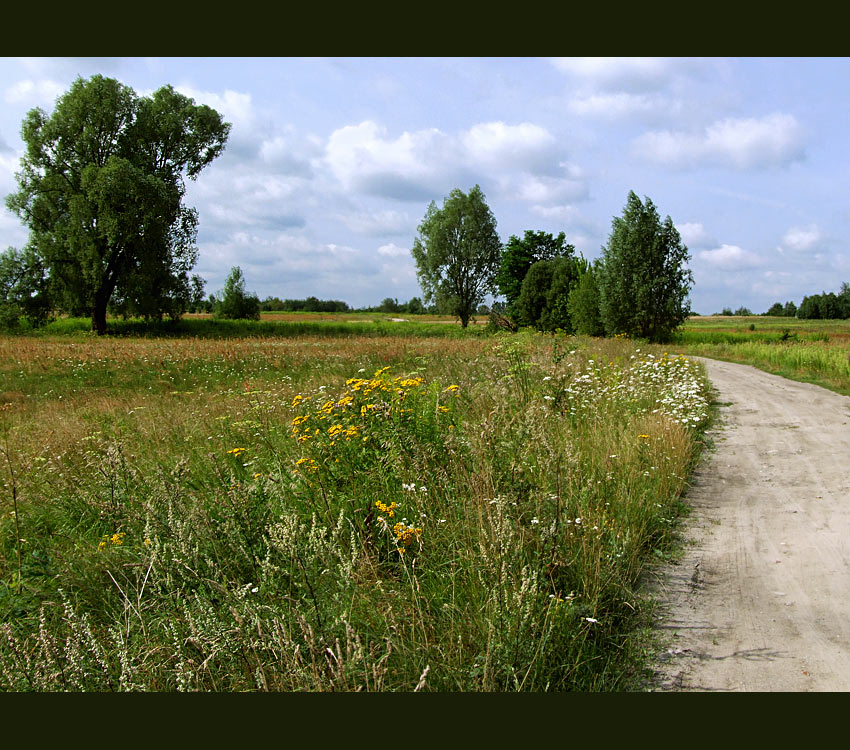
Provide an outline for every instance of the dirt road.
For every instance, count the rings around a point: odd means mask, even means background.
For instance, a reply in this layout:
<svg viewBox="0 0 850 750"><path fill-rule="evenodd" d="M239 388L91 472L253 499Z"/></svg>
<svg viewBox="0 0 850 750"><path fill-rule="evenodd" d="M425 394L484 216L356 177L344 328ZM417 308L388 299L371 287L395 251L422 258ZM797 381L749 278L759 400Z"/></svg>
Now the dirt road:
<svg viewBox="0 0 850 750"><path fill-rule="evenodd" d="M812 385L794 382L741 365L703 359L721 405L721 420L713 432L715 450L705 455L687 497L694 509L688 521L688 535L692 540L681 562L667 571L658 595L669 603L659 623L673 638L658 667L656 690L695 691L850 691L850 399Z"/></svg>

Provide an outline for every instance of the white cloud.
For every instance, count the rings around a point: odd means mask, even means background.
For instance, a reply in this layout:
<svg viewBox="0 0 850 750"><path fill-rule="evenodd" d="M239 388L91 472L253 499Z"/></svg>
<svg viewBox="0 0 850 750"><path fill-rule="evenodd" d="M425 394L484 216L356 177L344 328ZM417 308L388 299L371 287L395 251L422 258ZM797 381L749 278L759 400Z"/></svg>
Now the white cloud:
<svg viewBox="0 0 850 750"><path fill-rule="evenodd" d="M705 247L709 247L716 244L716 240L709 234L701 223L685 223L675 226L685 244L691 249Z"/></svg>
<svg viewBox="0 0 850 750"><path fill-rule="evenodd" d="M508 125L500 121L486 123L476 124L460 136L460 141L466 152L467 157L475 164L500 169L510 168L530 171L547 170L557 165L557 157L558 145L556 140L545 128L526 122L516 125Z"/></svg>
<svg viewBox="0 0 850 750"><path fill-rule="evenodd" d="M222 114L226 121L241 125L251 124L255 116L251 94L238 92L228 89L221 93L200 90L187 86L174 86L178 92L193 99L195 103L207 105Z"/></svg>
<svg viewBox="0 0 850 750"><path fill-rule="evenodd" d="M565 162L562 147L546 129L528 122L512 125L501 122L480 123L455 134L448 134L434 128L404 133L393 138L384 127L372 120L336 129L328 139L325 156L330 171L346 190L359 190L368 194L402 200L422 201L444 196L454 187L465 189L476 182L495 184L502 192L529 201L560 200L583 197L586 193L583 175Z"/></svg>
<svg viewBox="0 0 850 750"><path fill-rule="evenodd" d="M393 243L380 246L377 250L379 255L391 257L410 257L410 249L397 246Z"/></svg>
<svg viewBox="0 0 850 750"><path fill-rule="evenodd" d="M53 106L57 98L64 93L66 87L52 80L41 80L35 81L28 79L20 81L9 87L4 92L4 100L9 104L29 103L41 106Z"/></svg>
<svg viewBox="0 0 850 750"><path fill-rule="evenodd" d="M699 134L681 132L661 131L645 133L632 142L632 152L637 157L671 167L682 168L702 165L731 167L744 170L780 166L802 159L804 155L803 132L801 126L792 115L776 113L760 118L730 119L720 120L707 127Z"/></svg>
<svg viewBox="0 0 850 750"><path fill-rule="evenodd" d="M559 71L579 78L599 87L617 90L640 90L657 89L665 86L678 67L690 63L663 58L593 57L581 58L555 58L550 61Z"/></svg>
<svg viewBox="0 0 850 750"><path fill-rule="evenodd" d="M308 176L312 173L310 158L320 155L320 150L307 139L299 139L292 127L283 128L284 132L269 139L263 140L259 148L259 156L268 167L278 173Z"/></svg>
<svg viewBox="0 0 850 750"><path fill-rule="evenodd" d="M389 210L375 212L357 211L341 214L336 217L349 229L359 234L370 236L383 236L414 232L415 228L406 212Z"/></svg>
<svg viewBox="0 0 850 750"><path fill-rule="evenodd" d="M539 205L535 205L530 208L532 212L542 217L549 219L557 219L563 221L573 221L579 218L580 215L578 209L570 205L555 205L549 206Z"/></svg>
<svg viewBox="0 0 850 750"><path fill-rule="evenodd" d="M755 268L762 264L762 258L758 255L734 245L723 244L721 247L710 250L701 251L695 256L702 262L718 270L725 271L737 271Z"/></svg>
<svg viewBox="0 0 850 750"><path fill-rule="evenodd" d="M603 118L611 120L619 119L640 114L646 114L654 112L665 107L665 100L659 97L621 92L617 93L595 93L578 95L569 100L568 106L571 111L577 115Z"/></svg>
<svg viewBox="0 0 850 750"><path fill-rule="evenodd" d="M523 175L516 180L513 188L516 198L536 204L555 204L584 199L588 194L587 184L581 179L555 178L547 176Z"/></svg>
<svg viewBox="0 0 850 750"><path fill-rule="evenodd" d="M788 229L782 239L782 248L788 248L795 251L804 252L809 251L819 246L824 238L823 235L815 224L805 228L795 227Z"/></svg>
<svg viewBox="0 0 850 750"><path fill-rule="evenodd" d="M329 138L326 148L326 162L334 174L346 188L362 189L373 194L392 196L395 189L402 190L402 195L426 191L425 186L450 163L449 154L454 148L450 138L435 128L417 131L412 133L406 131L394 139L389 138L385 128L372 121L365 121L355 126L346 126L334 131Z"/></svg>

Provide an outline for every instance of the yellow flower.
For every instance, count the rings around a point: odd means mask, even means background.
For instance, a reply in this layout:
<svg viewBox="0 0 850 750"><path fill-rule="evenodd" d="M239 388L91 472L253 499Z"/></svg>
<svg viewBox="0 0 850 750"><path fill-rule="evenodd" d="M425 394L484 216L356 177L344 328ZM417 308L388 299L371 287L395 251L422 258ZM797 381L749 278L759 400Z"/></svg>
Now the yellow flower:
<svg viewBox="0 0 850 750"><path fill-rule="evenodd" d="M422 529L418 527L408 526L401 522L397 522L393 528L393 532L396 537L398 543L405 546L409 546L415 539L421 536Z"/></svg>
<svg viewBox="0 0 850 750"><path fill-rule="evenodd" d="M314 459L305 457L300 459L296 462L297 467L302 468L302 467L309 471L314 473L318 471L318 465Z"/></svg>
<svg viewBox="0 0 850 750"><path fill-rule="evenodd" d="M392 502L389 506L385 504L380 501L376 501L376 507L381 511L387 514L391 519L395 514L394 509L399 506L396 502Z"/></svg>
<svg viewBox="0 0 850 750"><path fill-rule="evenodd" d="M242 453L246 452L246 449L239 447L227 451L228 454L232 454L235 457L239 457Z"/></svg>

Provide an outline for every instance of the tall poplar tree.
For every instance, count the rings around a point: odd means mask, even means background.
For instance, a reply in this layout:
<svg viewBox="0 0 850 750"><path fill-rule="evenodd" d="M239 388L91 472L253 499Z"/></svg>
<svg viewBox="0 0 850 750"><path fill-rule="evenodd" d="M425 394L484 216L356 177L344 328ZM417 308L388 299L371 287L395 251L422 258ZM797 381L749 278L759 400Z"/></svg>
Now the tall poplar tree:
<svg viewBox="0 0 850 750"><path fill-rule="evenodd" d="M692 274L686 266L690 256L669 216L662 222L656 207L648 197L642 202L634 192L630 191L622 216L614 218L608 244L603 250L603 261L597 281L600 299L600 315L608 336L622 333L656 342L668 341L674 330L690 315L689 291L693 284Z"/></svg>

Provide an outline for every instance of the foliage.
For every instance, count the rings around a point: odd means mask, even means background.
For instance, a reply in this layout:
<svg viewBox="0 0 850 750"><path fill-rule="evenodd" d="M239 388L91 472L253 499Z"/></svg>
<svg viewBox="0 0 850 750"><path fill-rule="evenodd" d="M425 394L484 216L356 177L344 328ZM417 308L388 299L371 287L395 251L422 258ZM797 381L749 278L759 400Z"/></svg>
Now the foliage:
<svg viewBox="0 0 850 750"><path fill-rule="evenodd" d="M28 248L23 251L10 248L0 255L0 324L7 328L16 328L22 315L33 327L43 326L48 320L52 312L48 279L40 259Z"/></svg>
<svg viewBox="0 0 850 750"><path fill-rule="evenodd" d="M51 116L40 109L31 109L24 121L21 134L27 148L17 178L19 190L7 198L7 204L31 230L28 249L42 263L52 285L56 287L55 301L73 313L85 310L91 315L93 331L105 333L107 306L115 293L129 313L155 317L178 314L187 302L188 273L196 259L197 212L182 205L185 175L193 179L222 152L230 128L217 113L164 85L149 97L138 97L132 89L115 80L98 75L87 80L79 78L58 101Z"/></svg>
<svg viewBox="0 0 850 750"><path fill-rule="evenodd" d="M401 307L396 299L388 297L384 299L378 308L378 311L388 313L400 313Z"/></svg>
<svg viewBox="0 0 850 750"><path fill-rule="evenodd" d="M514 235L510 237L504 248L495 281L499 294L505 297L510 312L519 298L522 290L522 286L527 274L532 266L539 261L546 261L561 257L574 255L575 249L572 245L566 243L566 236L563 231L555 238L549 232L526 230L522 239Z"/></svg>
<svg viewBox="0 0 850 750"><path fill-rule="evenodd" d="M776 302L763 314L766 316L770 316L779 317L784 316L784 308L781 302Z"/></svg>
<svg viewBox="0 0 850 750"><path fill-rule="evenodd" d="M231 270L221 295L217 300L214 312L215 318L259 320L260 316L260 303L256 294L245 292L245 280L240 266L235 266Z"/></svg>
<svg viewBox="0 0 850 750"><path fill-rule="evenodd" d="M523 281L520 294L513 307L517 321L521 325L533 326L541 331L553 331L560 329L568 333L573 331L573 326L568 309L568 301L571 291L577 284L582 271L588 268L587 262L576 258L571 255L564 255L551 260L538 261L531 266Z"/></svg>
<svg viewBox="0 0 850 750"><path fill-rule="evenodd" d="M199 274L193 274L189 281L189 312L195 313L208 311L205 299L205 290L206 282Z"/></svg>
<svg viewBox="0 0 850 750"><path fill-rule="evenodd" d="M281 300L277 297L268 297L260 302L261 311L308 312L325 312L329 313L340 312L347 312L350 308L346 302L337 300L321 300L312 295L304 299L289 299Z"/></svg>
<svg viewBox="0 0 850 750"><path fill-rule="evenodd" d="M603 251L604 262L598 282L601 318L609 335L622 333L656 342L668 340L676 328L689 316L688 294L693 283L692 274L685 266L690 256L669 216L662 222L655 206L648 197L643 204L634 192L630 191L622 217L614 217L608 244Z"/></svg>
<svg viewBox="0 0 850 750"><path fill-rule="evenodd" d="M501 243L496 230L496 221L485 201L485 197L479 186L475 185L467 194L455 188L445 200L440 210L432 200L421 224L411 250L417 266L417 273L426 303L435 302L441 311L456 315L464 328L486 294L495 290L495 278L501 258Z"/></svg>
<svg viewBox="0 0 850 750"><path fill-rule="evenodd" d="M596 280L599 273L599 262L589 267L581 274L575 287L570 294L568 301L568 310L573 327L577 334L592 336L604 336L605 331L599 312L600 299Z"/></svg>
<svg viewBox="0 0 850 750"><path fill-rule="evenodd" d="M843 282L839 294L824 292L818 295L805 296L797 312L797 317L804 319L821 319L825 320L850 318L850 284Z"/></svg>

